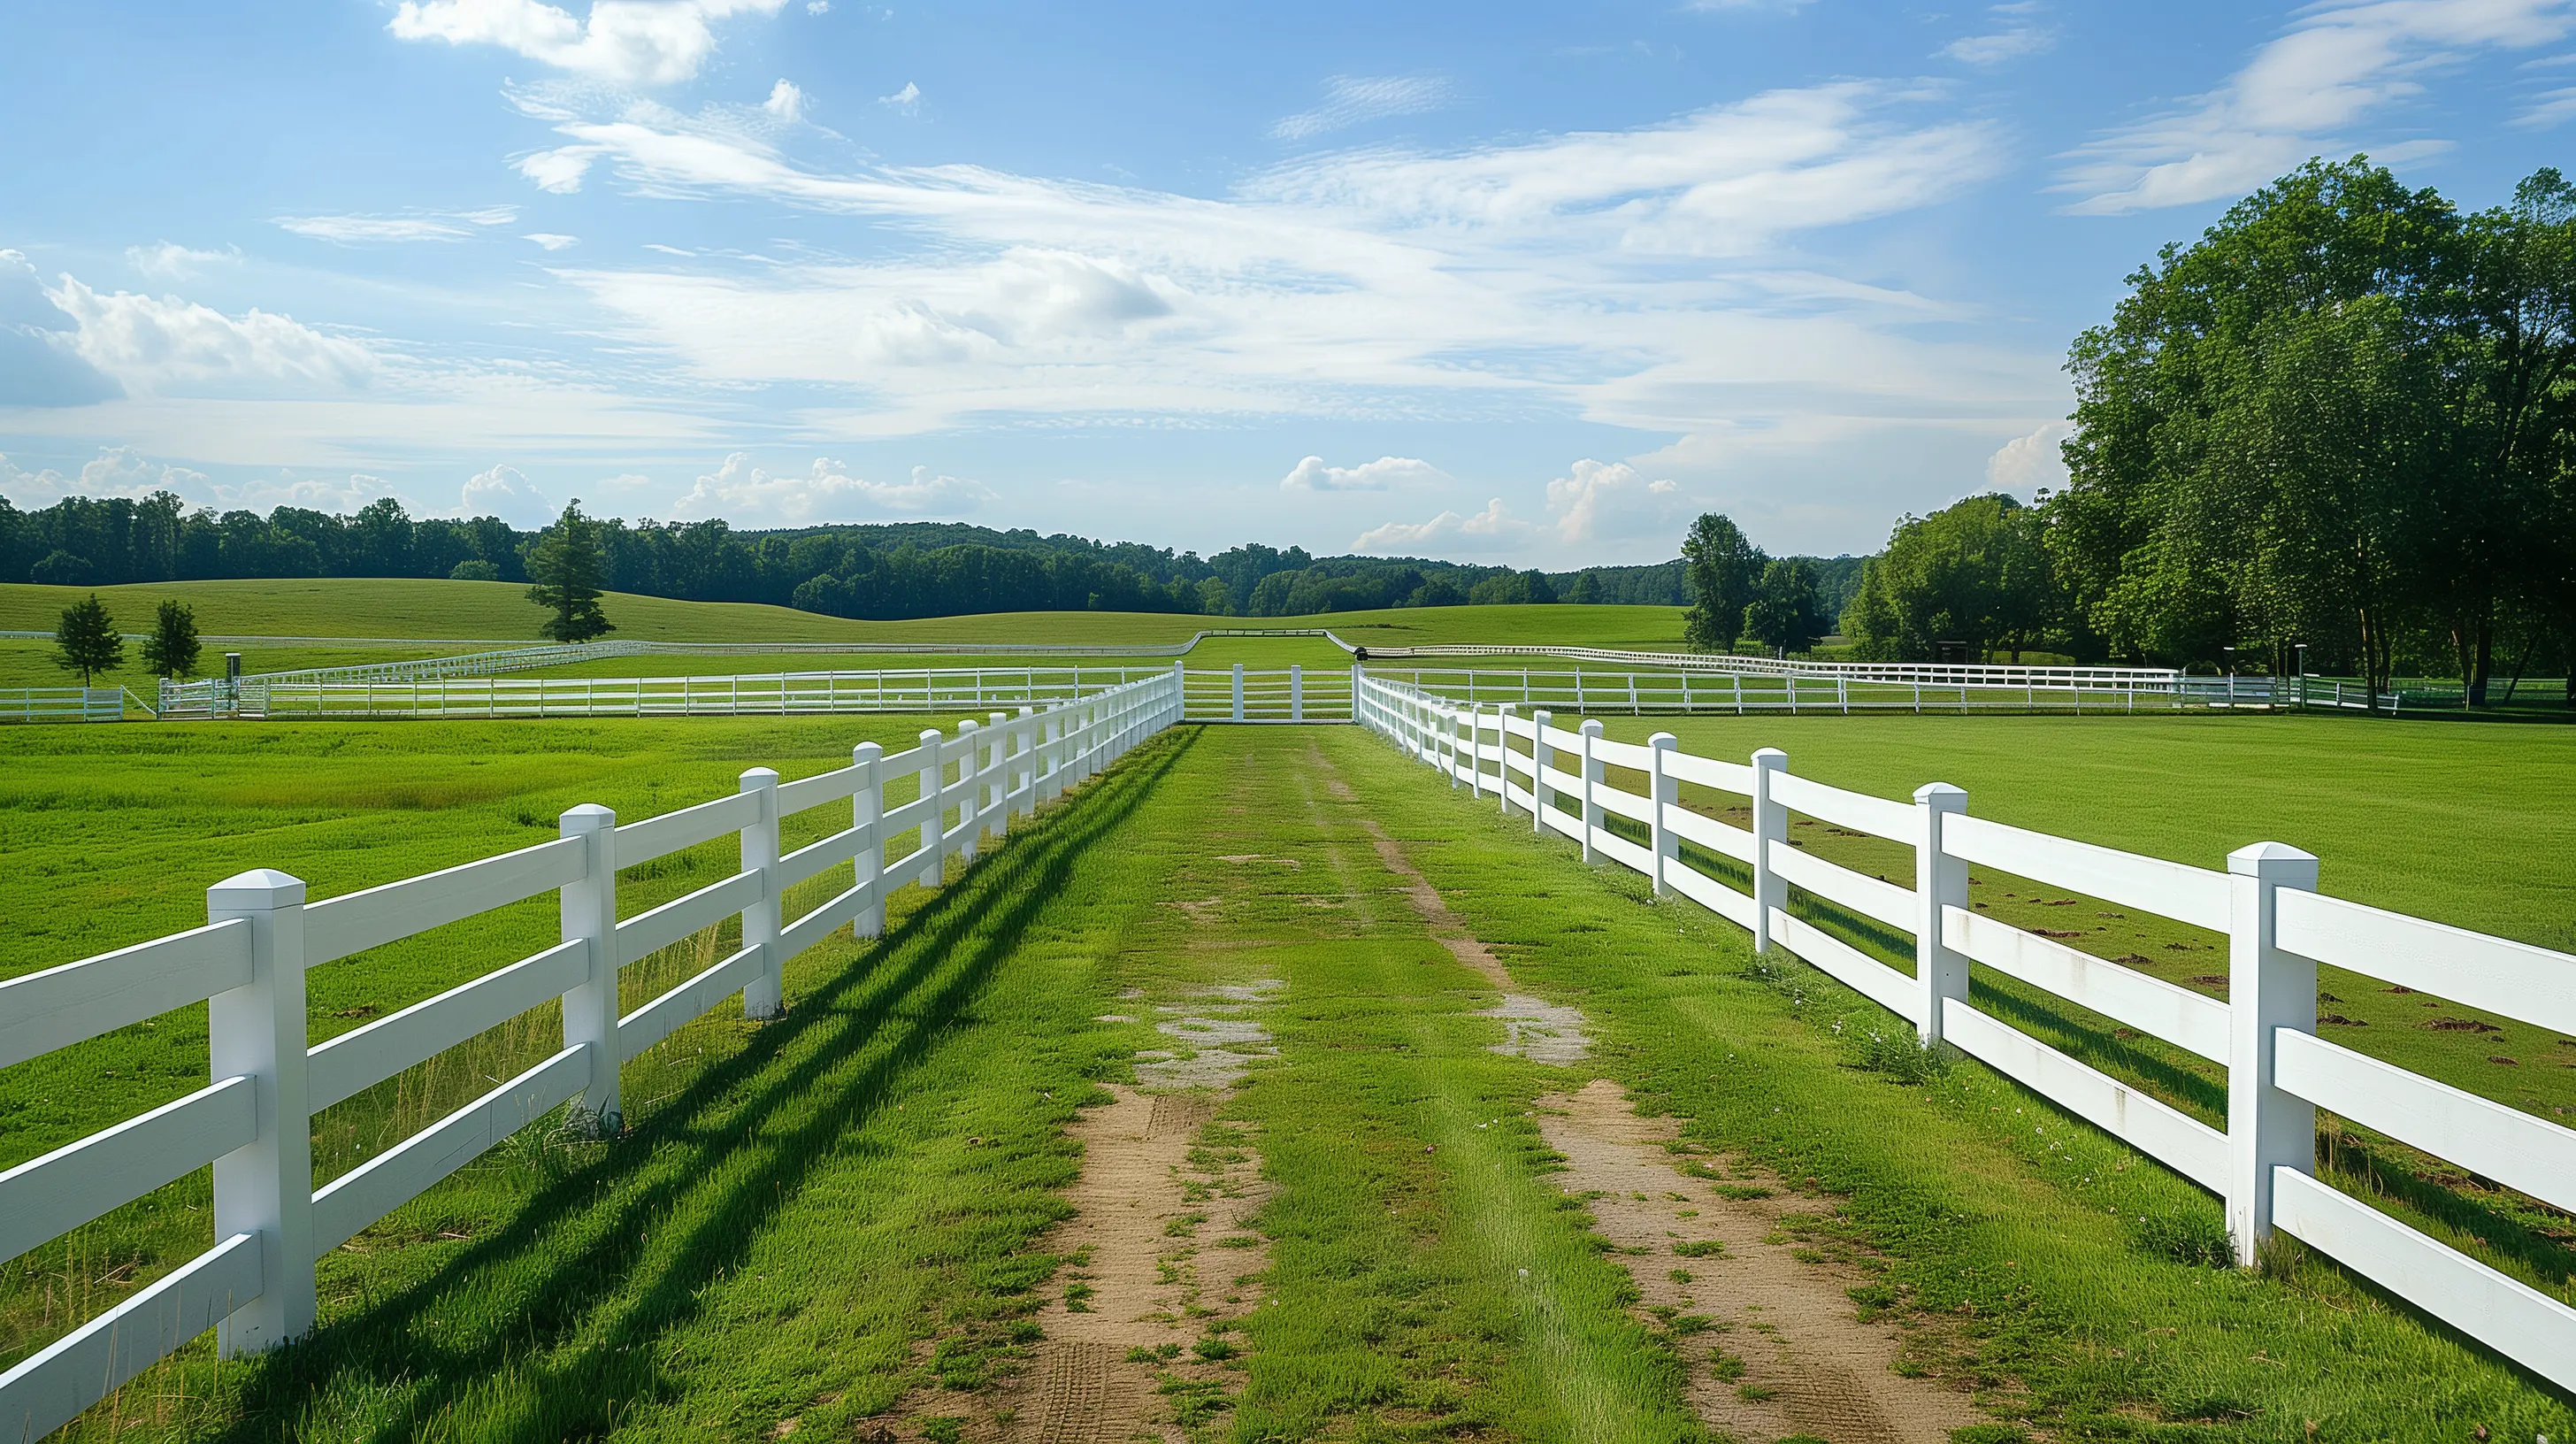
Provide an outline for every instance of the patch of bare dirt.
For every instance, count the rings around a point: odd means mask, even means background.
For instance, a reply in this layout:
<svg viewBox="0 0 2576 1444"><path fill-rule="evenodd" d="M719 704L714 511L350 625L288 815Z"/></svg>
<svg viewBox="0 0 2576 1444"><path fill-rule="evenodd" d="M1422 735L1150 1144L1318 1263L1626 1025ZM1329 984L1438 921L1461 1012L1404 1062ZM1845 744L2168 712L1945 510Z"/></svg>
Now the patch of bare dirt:
<svg viewBox="0 0 2576 1444"><path fill-rule="evenodd" d="M1884 1319L1864 1323L1849 1290L1876 1282L1869 1269L1812 1246L1814 1215L1774 1179L1737 1167L1735 1179L1718 1181L1685 1174L1669 1147L1679 1134L1671 1120L1637 1116L1615 1084L1598 1079L1576 1093L1551 1095L1539 1101L1541 1136L1567 1163L1559 1186L1584 1198L1600 1233L1627 1253L1643 1313L1680 1332L1689 1369L1688 1397L1704 1423L1753 1440L1803 1434L1839 1444L1938 1444L1959 1428L1986 1421L1963 1395L1931 1377L1896 1372L1905 1355L1906 1333Z"/></svg>
<svg viewBox="0 0 2576 1444"><path fill-rule="evenodd" d="M1497 1006L1478 1014L1504 1023L1507 1039L1490 1050L1547 1064L1566 1065L1583 1060L1589 1050L1584 1018L1579 1010L1518 993L1506 967L1485 943L1474 937L1404 852L1374 819L1360 820L1383 866L1404 880L1407 902L1443 946L1464 966L1478 973L1503 994Z"/></svg>

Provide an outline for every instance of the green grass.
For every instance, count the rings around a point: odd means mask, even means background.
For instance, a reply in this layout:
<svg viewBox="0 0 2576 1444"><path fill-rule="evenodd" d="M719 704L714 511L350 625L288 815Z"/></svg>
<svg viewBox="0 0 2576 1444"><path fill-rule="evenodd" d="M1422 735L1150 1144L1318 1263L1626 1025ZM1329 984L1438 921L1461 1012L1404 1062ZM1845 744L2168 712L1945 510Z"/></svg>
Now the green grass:
<svg viewBox="0 0 2576 1444"><path fill-rule="evenodd" d="M1349 612L1310 617L1230 618L1107 612L1025 612L885 622L842 619L761 604L697 602L610 592L603 605L621 637L691 641L788 641L1096 645L1178 643L1202 628L1298 629L1325 626L1355 643L1496 642L1581 642L1602 645L1679 645L1681 608L1646 606L1463 607ZM536 640L540 611L525 601L523 585L436 580L330 578L142 583L89 589L0 583L0 630L51 630L64 607L94 591L128 632L144 631L158 602L175 598L192 604L202 633L242 635Z"/></svg>
<svg viewBox="0 0 2576 1444"><path fill-rule="evenodd" d="M2564 1399L2412 1316L2315 1256L2296 1256L2283 1279L2200 1266L2208 1238L2224 1236L2214 1199L1964 1059L1927 1078L1873 1070L1870 1034L1904 1026L1803 964L1757 965L1741 931L1681 901L1652 902L1642 878L1610 866L1584 871L1567 846L1436 785L1415 765L1391 755L1354 768L1361 790L1408 801L1380 812L1476 934L1508 953L1522 986L1583 1008L1606 1035L1601 1067L1654 1109L1676 1115L1688 1140L1769 1163L1806 1195L1801 1232L1820 1250L1867 1248L1888 1259L1889 1309L1951 1339L1955 1368L1983 1382L1987 1404L2070 1438L2181 1440L2421 1439L2566 1437L2576 1418ZM1857 733L1839 742L1840 772L1821 755L1834 749L1803 730L1787 739L1790 755L1829 780L1881 781L1904 770ZM2029 808L2062 793L2040 779L2062 752L2025 727L1987 752L2000 772L2021 769ZM2539 1270L2499 1248L2489 1258L2530 1277ZM2369 786L2368 773L2341 774L2346 797ZM2071 828L2084 817L2068 802L2056 818ZM2333 781L2330 765L2312 764L2311 781ZM1954 768L1975 800L1979 778ZM2566 1297L2563 1243L2555 1291ZM2013 813L1997 795L1987 814Z"/></svg>
<svg viewBox="0 0 2576 1444"><path fill-rule="evenodd" d="M1762 1160L1789 1181L1801 1243L1884 1270L1866 1299L2000 1414L2066 1438L2276 1440L2568 1436L2567 1404L2309 1257L2272 1279L2203 1266L2218 1210L2205 1195L1966 1061L1929 1069L1868 1036L1902 1026L1800 964L1758 967L1735 928L1496 815L1367 735L1343 730L1196 729L1155 744L933 894L904 889L887 941L833 940L790 965L786 1019L754 1026L723 1008L628 1067L631 1137L601 1145L531 1130L324 1260L324 1329L309 1348L218 1370L202 1341L85 1420L80 1433L179 1439L693 1437L852 1437L901 1398L914 1421L974 1416L979 1393L1028 1361L1037 1302L1058 1292L1045 1240L1078 1159L1062 1128L1155 1032L1098 1019L1266 978L1286 985L1258 1015L1279 1050L1241 1084L1202 1147L1257 1152L1272 1195L1254 1222L1272 1250L1257 1309L1202 1349L1234 1382L1187 1398L1202 1438L1693 1440L1678 1379L1708 1351L1632 1317L1627 1280L1564 1198L1526 1111L1539 1094L1611 1076L1713 1153ZM20 921L2 976L197 922L204 883L248 865L285 866L327 895L550 835L555 811L593 799L635 816L721 793L754 761L797 775L835 765L861 737L908 738L919 718L19 729L0 734L0 913ZM2422 814L2413 841L2524 857L2532 891L2500 906L2469 898L2473 857L2442 896L2530 922L2560 885L2565 818L2554 753L2513 773L2508 755L2461 750L2485 729L2338 728L2322 720L1811 719L1758 725L1806 773L1888 794L1932 774L1967 785L1975 812L2192 860L2305 819L2367 834L2373 805ZM205 1077L201 1009L0 1074L0 1167L191 1088ZM207 1242L202 1174L9 1266L0 1298L0 1359L13 1359ZM1384 825L1527 990L1584 1010L1597 1044L1591 1064L1556 1069L1492 1053L1491 991L1426 934L1361 830ZM315 973L315 1037L533 950L554 928L544 901ZM544 1014L365 1096L316 1131L326 1171L349 1163L551 1044ZM2435 1223L2509 1270L2565 1288L2565 1248L2486 1204ZM731 870L723 841L627 880L630 911ZM630 970L630 1003L726 944L718 931ZM1727 756L1758 740L1754 729L1690 739ZM2393 759L2323 745L2349 735L2401 750ZM1806 828L1819 853L1862 843Z"/></svg>

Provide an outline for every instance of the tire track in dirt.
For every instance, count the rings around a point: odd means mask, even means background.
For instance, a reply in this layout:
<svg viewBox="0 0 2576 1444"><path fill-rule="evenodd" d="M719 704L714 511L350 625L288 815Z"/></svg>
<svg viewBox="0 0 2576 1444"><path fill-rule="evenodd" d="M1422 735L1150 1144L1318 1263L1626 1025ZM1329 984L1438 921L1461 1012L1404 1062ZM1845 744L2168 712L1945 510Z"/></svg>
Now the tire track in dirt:
<svg viewBox="0 0 2576 1444"><path fill-rule="evenodd" d="M1578 1091L1539 1099L1540 1134L1565 1161L1560 1188L1586 1201L1598 1232L1623 1251L1638 1292L1640 1319L1668 1327L1680 1322L1689 1403L1710 1428L1753 1440L1801 1434L1836 1444L1942 1444L1954 1430L1987 1421L1964 1396L1928 1376L1898 1374L1905 1334L1889 1324L1863 1322L1849 1290L1873 1281L1864 1268L1800 1259L1785 1189L1766 1175L1722 1181L1685 1174L1675 1161L1680 1132L1674 1120L1638 1116L1615 1083L1597 1079ZM1465 925L1380 823L1360 819L1383 865L1403 881L1407 901L1452 955L1505 994L1507 1012L1520 1002L1550 1007L1516 993L1507 967ZM1358 800L1349 785L1334 777L1326 785L1339 800Z"/></svg>

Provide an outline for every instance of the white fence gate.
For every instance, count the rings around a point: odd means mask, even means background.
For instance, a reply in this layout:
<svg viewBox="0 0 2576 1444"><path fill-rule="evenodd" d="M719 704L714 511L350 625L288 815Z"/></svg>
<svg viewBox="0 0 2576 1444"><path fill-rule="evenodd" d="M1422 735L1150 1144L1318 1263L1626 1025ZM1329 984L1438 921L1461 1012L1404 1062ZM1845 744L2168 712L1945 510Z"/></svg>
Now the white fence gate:
<svg viewBox="0 0 2576 1444"><path fill-rule="evenodd" d="M0 1173L0 1258L13 1258L211 1162L216 1245L0 1375L0 1436L42 1437L211 1326L226 1357L270 1348L306 1333L316 1320L315 1260L536 1118L578 1096L588 1113L617 1115L620 1064L738 992L752 1018L778 1011L782 964L846 924L868 937L882 931L886 893L911 880L937 887L943 865L1181 719L1178 679L1162 672L1088 697L923 734L916 748L890 756L861 743L848 767L786 783L767 767L743 772L738 794L623 825L603 806L573 807L550 842L327 900L308 902L302 880L262 868L211 886L206 926L0 983L0 1068L208 999L212 1084L165 1106ZM561 897L561 943L310 1048L303 979L309 969L553 890ZM311 1115L558 997L562 1006L562 1050L318 1190L312 1188ZM630 918L618 917L618 871L730 834L740 834L738 873ZM618 968L739 913L741 949L621 1018ZM780 818L846 801L852 825L782 857ZM847 864L852 885L801 918L782 918L785 889ZM887 808L885 782L917 776L920 796ZM889 864L887 845L910 835L918 844Z"/></svg>
<svg viewBox="0 0 2576 1444"><path fill-rule="evenodd" d="M1970 817L1964 791L1933 782L1908 804L1832 787L1788 772L1785 753L1765 748L1740 764L1683 753L1668 732L1641 746L1607 740L1597 719L1567 733L1548 718L1466 708L1404 684L1369 677L1360 683L1359 720L1475 794L1578 841L1586 862L1605 856L1749 929L1758 952L1777 944L1913 1024L1925 1046L1947 1042L2221 1197L2239 1262L2250 1265L2275 1229L2309 1244L2393 1294L2562 1388L2576 1389L2576 1308L2457 1251L2312 1176L2317 1107L2560 1208L2576 1210L2576 1131L2338 1046L2315 1035L2319 963L2576 1035L2576 957L2320 895L2316 857L2275 842L2238 848L2220 873ZM1971 863L2228 935L2230 998L2219 1001L1977 914L1966 896ZM1972 961L2227 1067L2226 1129L2214 1129L1976 1008L1969 989ZM1916 874L1911 889L1846 869L1788 845L1790 812L1913 848ZM1885 965L1787 910L1792 886L1916 938L1913 975ZM1735 828L1679 804L1683 782L1748 798L1753 829ZM1741 893L1683 860L1684 840L1749 867L1753 889ZM1646 797L1608 786L1607 765L1644 773ZM1644 846L1607 826L1611 815L1642 825Z"/></svg>

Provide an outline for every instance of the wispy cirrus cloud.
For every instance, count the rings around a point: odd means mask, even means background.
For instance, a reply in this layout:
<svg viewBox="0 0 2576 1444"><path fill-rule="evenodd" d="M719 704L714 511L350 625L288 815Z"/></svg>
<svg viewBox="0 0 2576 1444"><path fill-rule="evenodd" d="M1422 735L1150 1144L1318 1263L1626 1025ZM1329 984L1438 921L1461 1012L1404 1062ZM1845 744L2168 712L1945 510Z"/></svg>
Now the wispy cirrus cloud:
<svg viewBox="0 0 2576 1444"><path fill-rule="evenodd" d="M2219 88L2154 117L2120 128L2070 152L2054 191L2080 197L2065 208L2071 213L2109 215L2204 202L2243 194L2319 153L2366 146L2381 160L2407 160L2446 149L2447 142L2422 137L2375 145L2355 130L2373 116L2423 93L2428 75L2490 52L2529 49L2563 39L2576 24L2571 0L2362 0L2309 6Z"/></svg>
<svg viewBox="0 0 2576 1444"><path fill-rule="evenodd" d="M518 209L510 205L467 211L410 211L389 215L340 215L284 216L274 218L273 223L293 234L345 245L378 243L453 242L473 239L490 228L509 225L517 219Z"/></svg>
<svg viewBox="0 0 2576 1444"><path fill-rule="evenodd" d="M1400 76L1362 77L1336 75L1326 80L1324 101L1312 109L1284 117L1270 127L1271 137L1295 142L1377 119L1441 109L1455 98L1454 88L1444 79L1434 76Z"/></svg>

